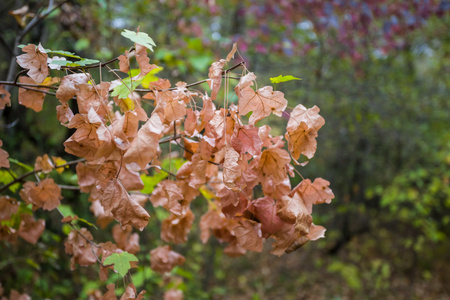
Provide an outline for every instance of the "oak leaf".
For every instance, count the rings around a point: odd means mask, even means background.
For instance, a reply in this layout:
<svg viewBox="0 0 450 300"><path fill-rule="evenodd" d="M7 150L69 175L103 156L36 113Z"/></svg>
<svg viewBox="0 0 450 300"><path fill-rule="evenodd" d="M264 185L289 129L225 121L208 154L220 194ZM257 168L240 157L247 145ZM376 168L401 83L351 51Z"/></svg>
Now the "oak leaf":
<svg viewBox="0 0 450 300"><path fill-rule="evenodd" d="M248 87L244 88L241 92L241 96L239 99L239 106L238 104L239 115L245 115L252 111L252 113L249 119L249 124L253 125L260 120L268 116L272 113L276 115L281 116L282 110L283 112L287 105L287 101L284 97L284 93L277 91L273 91L273 89L270 85L257 90L256 93L252 88Z"/></svg>
<svg viewBox="0 0 450 300"><path fill-rule="evenodd" d="M45 220L41 219L35 220L32 215L26 214L21 214L21 221L20 226L18 231L18 235L22 238L28 242L32 244L36 244L36 243L44 231L45 229Z"/></svg>
<svg viewBox="0 0 450 300"><path fill-rule="evenodd" d="M4 109L6 105L7 106L11 106L10 96L11 96L9 92L8 91L4 89L4 85L0 85L0 110Z"/></svg>
<svg viewBox="0 0 450 300"><path fill-rule="evenodd" d="M154 249L150 251L150 255L151 267L155 272L161 273L169 272L176 266L180 266L185 262L185 258L181 255L174 251L172 251L170 245L164 245L166 246L161 246Z"/></svg>
<svg viewBox="0 0 450 300"><path fill-rule="evenodd" d="M46 77L47 77L49 73L47 65L47 60L48 56L45 50L40 43L37 47L33 44L30 44L22 48L22 51L27 53L21 55L17 57L17 62L22 68L30 70L26 73L36 82L39 83L43 82Z"/></svg>

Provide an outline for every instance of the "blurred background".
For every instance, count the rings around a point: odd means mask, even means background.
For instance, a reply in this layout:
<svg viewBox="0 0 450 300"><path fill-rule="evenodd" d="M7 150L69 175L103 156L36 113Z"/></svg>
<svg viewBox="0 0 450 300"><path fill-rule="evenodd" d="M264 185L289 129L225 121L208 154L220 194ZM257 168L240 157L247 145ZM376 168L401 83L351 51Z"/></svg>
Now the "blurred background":
<svg viewBox="0 0 450 300"><path fill-rule="evenodd" d="M138 290L145 289L152 299L160 299L168 285L182 289L187 299L450 299L450 138L450 33L449 23L450 0L333 0L328 1L306 0L256 0L148 1L82 0L67 1L23 38L22 44L41 42L45 48L66 50L84 57L105 61L121 54L132 45L119 34L123 29L136 30L138 26L155 40L157 46L150 60L165 69L157 76L170 79L173 84L179 81L192 82L206 78L211 63L227 55L233 42L238 42L240 57L257 76L259 85L270 84L269 78L281 75L293 75L303 80L278 84L292 108L300 103L308 107L319 106L327 124L319 131L317 155L301 171L305 178L323 177L329 181L336 197L331 204L318 206L313 213L314 223L327 227L326 238L306 245L295 252L281 257L270 255L270 245L266 245L263 253L250 253L238 258L226 257L219 242L211 239L205 246L200 242L197 218L187 244L173 247L186 257L186 263L172 271L173 278L159 276L149 268L148 251L159 244L159 225L157 221L141 233L140 267L133 271L133 280ZM66 233L57 214L36 211L36 215L46 219L46 232L35 246L22 241L17 245L1 243L0 280L6 291L13 288L29 294L35 299L86 299L98 289L105 293L105 284L98 280L98 266L69 270L69 257L62 246ZM55 118L58 99L47 97L42 112L36 113L17 104L17 89L13 90L12 107L5 110L0 120L0 135L10 156L32 166L37 155L52 154L71 160L61 144L70 134ZM48 1L4 1L0 2L0 79L7 79L15 37L36 13L47 9ZM95 222L85 195L75 191L65 191L63 203L80 217ZM97 242L110 240L112 223L106 230L92 231ZM275 134L281 134L286 123L278 118L270 122ZM194 213L199 217L206 209L206 201L194 201ZM74 182L74 170L61 174L61 182ZM8 12L28 5L28 12L15 17ZM300 181L293 178L293 187ZM55 6L62 1L52 1Z"/></svg>

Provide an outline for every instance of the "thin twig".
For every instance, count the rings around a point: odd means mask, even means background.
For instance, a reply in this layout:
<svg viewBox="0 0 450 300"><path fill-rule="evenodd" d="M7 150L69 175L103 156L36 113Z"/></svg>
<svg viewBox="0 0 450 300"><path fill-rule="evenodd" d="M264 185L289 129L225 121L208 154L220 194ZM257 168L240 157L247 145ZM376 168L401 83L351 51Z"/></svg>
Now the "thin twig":
<svg viewBox="0 0 450 300"><path fill-rule="evenodd" d="M75 186L63 185L58 184L58 187L62 188L60 189L73 190L80 190L80 187L79 186Z"/></svg>
<svg viewBox="0 0 450 300"><path fill-rule="evenodd" d="M37 169L26 173L7 184L0 188L0 193L16 183L21 182L27 177L36 173L42 171L42 169ZM55 166L55 169L60 168L62 168L66 166L77 164L77 163L85 161L85 159L83 158L81 159L75 160L64 164Z"/></svg>
<svg viewBox="0 0 450 300"><path fill-rule="evenodd" d="M178 89L178 87L171 87L173 88L155 90L149 89L136 89L133 91L138 92L144 92L159 91L157 92L166 91L170 91ZM231 71L242 65L245 65L245 61L243 61L233 66L228 69L222 71L222 75L226 75L226 73ZM199 85L208 81L208 79L205 79L186 85L186 88L192 87L198 85Z"/></svg>
<svg viewBox="0 0 450 300"><path fill-rule="evenodd" d="M38 84L30 84L17 82L5 81L0 81L0 85L11 85L21 87L30 87L41 88L45 88L57 90L58 88L59 87L53 86L44 85ZM26 71L25 69L24 71Z"/></svg>

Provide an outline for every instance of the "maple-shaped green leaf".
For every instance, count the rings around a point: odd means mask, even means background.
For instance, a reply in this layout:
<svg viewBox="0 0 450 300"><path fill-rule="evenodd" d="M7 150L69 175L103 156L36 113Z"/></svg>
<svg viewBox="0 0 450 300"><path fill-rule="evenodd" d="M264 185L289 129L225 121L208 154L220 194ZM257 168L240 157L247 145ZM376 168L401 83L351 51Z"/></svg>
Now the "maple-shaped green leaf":
<svg viewBox="0 0 450 300"><path fill-rule="evenodd" d="M81 59L83 58L79 56L74 53L68 51L58 50L45 49L47 53L48 54L52 54L64 56L74 58Z"/></svg>
<svg viewBox="0 0 450 300"><path fill-rule="evenodd" d="M73 67L86 66L86 65L95 64L101 62L98 60L93 59L89 59L81 58L83 59L73 62L69 60L52 60L52 62L51 63L56 65Z"/></svg>
<svg viewBox="0 0 450 300"><path fill-rule="evenodd" d="M271 83L279 83L286 82L294 80L303 80L300 78L298 78L291 75L287 75L283 76L284 75L280 75L276 77L271 77L270 79Z"/></svg>
<svg viewBox="0 0 450 300"><path fill-rule="evenodd" d="M124 277L131 267L130 262L133 261L138 261L138 259L134 255L124 251L125 252L119 253L114 253L106 258L103 262L104 265L109 265L113 264L114 266L114 270L118 272L120 276Z"/></svg>
<svg viewBox="0 0 450 300"><path fill-rule="evenodd" d="M124 30L121 34L123 36L138 44L139 44L147 48L152 51L153 51L153 47L156 47L156 45L151 37L147 34L143 32L136 32L125 29Z"/></svg>
<svg viewBox="0 0 450 300"><path fill-rule="evenodd" d="M123 83L115 87L112 93L111 92L111 96L118 96L119 99L126 99L130 93L135 90L140 83L141 83L142 79L132 81L130 77L126 78L122 80Z"/></svg>

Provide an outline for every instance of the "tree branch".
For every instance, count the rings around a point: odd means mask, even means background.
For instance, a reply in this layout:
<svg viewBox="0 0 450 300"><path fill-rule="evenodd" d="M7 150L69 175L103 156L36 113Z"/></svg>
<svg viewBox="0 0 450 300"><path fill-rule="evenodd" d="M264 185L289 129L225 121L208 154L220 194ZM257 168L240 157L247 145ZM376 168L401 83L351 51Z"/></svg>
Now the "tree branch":
<svg viewBox="0 0 450 300"><path fill-rule="evenodd" d="M37 173L42 171L42 169L37 169L26 173L12 181L0 188L0 193L16 183L23 182L24 179L29 176ZM85 161L85 160L83 157L82 159L78 159L61 165L56 165L54 168L54 169L61 168L79 163Z"/></svg>

